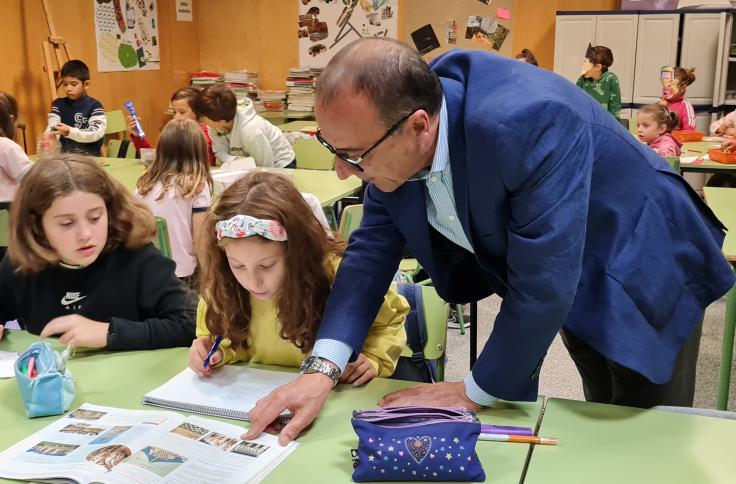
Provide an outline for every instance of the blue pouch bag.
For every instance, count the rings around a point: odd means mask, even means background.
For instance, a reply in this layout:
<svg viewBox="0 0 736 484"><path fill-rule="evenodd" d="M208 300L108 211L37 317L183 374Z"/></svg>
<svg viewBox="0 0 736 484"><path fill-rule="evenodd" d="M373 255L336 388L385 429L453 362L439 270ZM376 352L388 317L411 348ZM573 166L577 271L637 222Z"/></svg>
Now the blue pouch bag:
<svg viewBox="0 0 736 484"><path fill-rule="evenodd" d="M21 398L29 418L56 415L62 414L69 409L75 395L75 387L73 378L70 371L66 367L67 351L64 358L47 343L43 342L35 342L24 353L19 356L14 365L15 374ZM28 366L32 357L35 371L33 378L28 375Z"/></svg>
<svg viewBox="0 0 736 484"><path fill-rule="evenodd" d="M382 408L353 412L352 425L359 439L357 451L353 451L354 471L351 479L356 482L383 481L441 481L480 482L485 481L485 473L475 451L477 441L481 428L479 421L473 412L463 408L443 408L409 406L405 407Z"/></svg>

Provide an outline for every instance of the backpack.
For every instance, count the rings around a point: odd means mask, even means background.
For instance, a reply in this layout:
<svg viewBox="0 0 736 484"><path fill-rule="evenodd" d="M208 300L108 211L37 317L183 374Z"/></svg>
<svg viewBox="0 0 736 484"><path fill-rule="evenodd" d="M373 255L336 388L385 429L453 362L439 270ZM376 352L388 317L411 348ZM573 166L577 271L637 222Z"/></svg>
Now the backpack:
<svg viewBox="0 0 736 484"><path fill-rule="evenodd" d="M405 329L407 337L407 345L412 351L412 357L400 357L394 372L390 378L404 380L430 383L434 383L436 378L436 362L425 359L424 350L428 337L422 295L422 287L416 284L400 283L397 286L398 293L406 298L410 307L405 323Z"/></svg>

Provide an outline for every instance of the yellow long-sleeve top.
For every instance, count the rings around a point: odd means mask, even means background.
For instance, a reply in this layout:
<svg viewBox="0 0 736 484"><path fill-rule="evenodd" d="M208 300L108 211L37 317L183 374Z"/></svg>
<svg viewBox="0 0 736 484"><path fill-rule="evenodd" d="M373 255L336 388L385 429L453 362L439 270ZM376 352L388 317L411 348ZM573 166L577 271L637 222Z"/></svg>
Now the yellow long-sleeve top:
<svg viewBox="0 0 736 484"><path fill-rule="evenodd" d="M299 348L289 341L279 337L280 322L277 316L276 299L263 301L250 296L252 314L249 330L249 345L247 349L240 347L233 350L230 339L224 338L220 346L223 352L223 360L219 365L245 361L292 367L298 367L307 355ZM386 295L374 322L369 331L361 351L375 368L379 377L389 377L394 371L406 338L404 322L410 308L406 300L391 288ZM200 299L197 314L197 324L196 337L211 336L205 324L206 304Z"/></svg>

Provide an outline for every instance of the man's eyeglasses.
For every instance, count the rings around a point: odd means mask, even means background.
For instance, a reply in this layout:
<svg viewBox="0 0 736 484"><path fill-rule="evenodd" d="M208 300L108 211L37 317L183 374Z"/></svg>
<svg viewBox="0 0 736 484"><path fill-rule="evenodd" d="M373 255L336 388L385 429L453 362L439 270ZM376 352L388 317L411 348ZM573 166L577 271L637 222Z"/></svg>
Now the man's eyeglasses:
<svg viewBox="0 0 736 484"><path fill-rule="evenodd" d="M319 128L315 135L318 141L334 155L351 164L360 171L364 170L359 164L366 158L369 153L377 147L398 129L402 123L415 113L418 109L408 114L399 120L377 141L357 158L353 158L346 152L337 150L325 140L321 135L321 131Z"/></svg>

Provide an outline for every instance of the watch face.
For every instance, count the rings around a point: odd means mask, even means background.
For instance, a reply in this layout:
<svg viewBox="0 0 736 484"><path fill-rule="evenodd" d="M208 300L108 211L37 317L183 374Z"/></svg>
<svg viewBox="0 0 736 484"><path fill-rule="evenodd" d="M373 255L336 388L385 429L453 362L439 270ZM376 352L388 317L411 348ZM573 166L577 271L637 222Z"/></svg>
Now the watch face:
<svg viewBox="0 0 736 484"><path fill-rule="evenodd" d="M312 356L310 356L302 362L300 369L300 372L306 372L312 365L316 358Z"/></svg>

